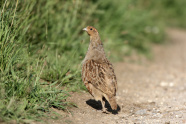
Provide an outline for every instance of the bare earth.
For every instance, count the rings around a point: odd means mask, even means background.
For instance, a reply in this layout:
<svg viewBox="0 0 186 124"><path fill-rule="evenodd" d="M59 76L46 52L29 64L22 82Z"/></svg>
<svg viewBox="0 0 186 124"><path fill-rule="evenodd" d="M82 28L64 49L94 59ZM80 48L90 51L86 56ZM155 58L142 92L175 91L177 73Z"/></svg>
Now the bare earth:
<svg viewBox="0 0 186 124"><path fill-rule="evenodd" d="M67 117L56 120L51 121L51 123L83 124L146 124L186 124L186 32L181 30L173 29L168 29L167 33L169 37L166 44L159 46L155 46L153 50L154 55L154 59L152 61L143 59L131 62L131 60L114 64L115 71L117 78L118 82L118 86L117 99L120 111L116 114L108 114L102 113L101 108L101 103L94 101L92 96L88 93L85 92L81 93L72 93L69 99L77 104L78 108L71 108L68 115L67 115L59 110L56 110L56 112ZM106 106L110 112L110 106L107 104Z"/></svg>

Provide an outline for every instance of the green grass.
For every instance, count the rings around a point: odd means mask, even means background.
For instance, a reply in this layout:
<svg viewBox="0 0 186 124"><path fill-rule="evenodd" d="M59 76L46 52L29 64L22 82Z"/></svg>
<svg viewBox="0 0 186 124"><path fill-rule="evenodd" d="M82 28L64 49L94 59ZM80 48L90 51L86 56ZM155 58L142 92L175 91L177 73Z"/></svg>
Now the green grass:
<svg viewBox="0 0 186 124"><path fill-rule="evenodd" d="M27 123L33 120L39 121L41 117L48 115L51 111L50 108L53 107L64 110L71 105L66 99L69 96L67 91L77 91L86 90L80 78L81 62L84 57L88 47L89 39L88 35L81 30L85 27L91 25L97 28L103 41L106 52L109 57L112 61L122 60L123 56L129 55L134 51L147 56L151 55L150 49L152 43L162 43L164 38L164 29L167 24L167 20L170 20L168 25L180 26L184 26L185 12L185 8L181 7L185 3L184 0L171 2L170 0L160 1L151 1L121 0L117 1L109 0L105 1L91 0L84 1L82 0L73 0L69 1L55 0L4 0L0 2L0 88L0 121L13 121ZM178 21L174 19L178 17ZM160 13L163 11L167 13Z"/></svg>
<svg viewBox="0 0 186 124"><path fill-rule="evenodd" d="M143 3L143 8L144 8L151 11L154 17L156 17L156 20L160 20L161 22L167 26L175 27L186 28L186 6L186 1L184 0L165 0L161 1L161 0L154 1L152 0L148 1L142 0L141 3L142 5Z"/></svg>

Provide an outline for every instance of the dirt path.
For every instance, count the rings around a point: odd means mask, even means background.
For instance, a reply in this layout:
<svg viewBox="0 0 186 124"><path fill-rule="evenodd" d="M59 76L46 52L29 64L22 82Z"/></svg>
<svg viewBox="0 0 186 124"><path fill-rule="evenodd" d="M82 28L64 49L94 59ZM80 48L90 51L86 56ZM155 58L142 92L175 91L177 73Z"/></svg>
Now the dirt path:
<svg viewBox="0 0 186 124"><path fill-rule="evenodd" d="M182 124L186 123L186 32L179 30L173 29L169 29L168 32L169 39L167 44L159 46L154 46L154 60L152 61L143 60L139 62L129 62L115 63L114 66L118 81L118 85L119 89L117 93L117 100L121 110L118 114L105 114L101 112L101 104L94 101L91 95L87 93L74 93L70 99L78 105L78 108L74 108L70 110L72 114L69 114L69 116L62 120L54 121L56 123L84 124L132 124L136 123L145 124L170 124Z"/></svg>

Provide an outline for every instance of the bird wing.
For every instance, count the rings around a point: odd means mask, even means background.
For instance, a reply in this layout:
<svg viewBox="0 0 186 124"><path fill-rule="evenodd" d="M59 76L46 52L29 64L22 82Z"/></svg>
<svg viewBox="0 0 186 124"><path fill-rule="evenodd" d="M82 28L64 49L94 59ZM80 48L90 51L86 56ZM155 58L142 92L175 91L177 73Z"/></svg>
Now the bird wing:
<svg viewBox="0 0 186 124"><path fill-rule="evenodd" d="M84 63L83 68L83 72L86 72L86 74L84 74L84 76L83 80L85 81L85 80L89 83L90 83L97 89L101 90L101 91L109 96L114 96L116 95L117 85L116 77L114 71L112 64L107 60L104 60L104 61L100 63L99 61L92 60L88 60Z"/></svg>

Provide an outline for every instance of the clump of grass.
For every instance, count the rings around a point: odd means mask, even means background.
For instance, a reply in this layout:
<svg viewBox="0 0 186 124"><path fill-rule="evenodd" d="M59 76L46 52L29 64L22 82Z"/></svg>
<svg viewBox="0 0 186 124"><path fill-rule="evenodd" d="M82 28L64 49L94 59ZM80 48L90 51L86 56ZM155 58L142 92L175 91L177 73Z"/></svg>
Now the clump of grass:
<svg viewBox="0 0 186 124"><path fill-rule="evenodd" d="M0 24L0 69L0 119L4 121L9 121L14 120L19 123L20 122L28 123L32 120L39 120L38 116L39 117L43 116L45 113L50 112L50 107L54 107L60 109L65 110L68 103L66 100L68 93L64 90L62 90L45 81L43 83L41 80L41 76L46 65L46 59L41 55L36 56L35 58L30 57L29 48L30 47L28 43L24 43L24 40L28 40L26 35L29 31L31 10L35 4L34 3L30 5L28 3L25 7L23 12L19 10L21 15L22 12L22 17L18 18L16 13L17 9L20 9L18 0L15 4L10 1L6 1L4 4L5 7L1 13Z"/></svg>

